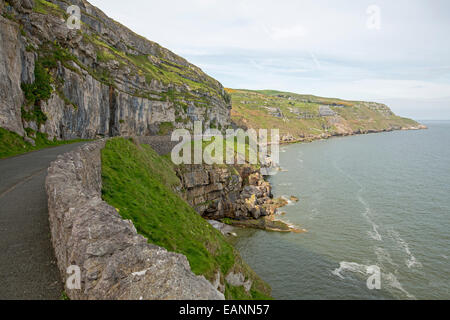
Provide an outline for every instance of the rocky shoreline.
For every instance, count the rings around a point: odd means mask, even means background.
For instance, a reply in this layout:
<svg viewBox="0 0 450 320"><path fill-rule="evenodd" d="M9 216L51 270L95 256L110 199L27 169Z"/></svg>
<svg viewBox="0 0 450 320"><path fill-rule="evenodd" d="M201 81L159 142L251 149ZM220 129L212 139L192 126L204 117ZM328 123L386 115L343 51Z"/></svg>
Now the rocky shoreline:
<svg viewBox="0 0 450 320"><path fill-rule="evenodd" d="M272 188L269 182L265 180L259 169L249 165L223 166L199 165L185 165L177 168L177 173L182 183L181 196L205 219L222 222L227 225L249 228L263 229L268 231L291 232L300 232L304 231L293 227L276 218L279 209L290 202L285 198L274 198L272 194ZM292 197L293 201L298 201L297 197Z"/></svg>
<svg viewBox="0 0 450 320"><path fill-rule="evenodd" d="M327 139L335 137L341 137L358 135L365 134L370 134L377 133L398 131L419 130L425 130L429 128L422 124L420 124L416 126L402 127L393 127L385 129L379 129L381 130L376 129L360 130L360 129L352 131L340 132L333 132L332 134L328 133L322 133L319 135L312 135L307 137L303 137L295 138L292 134L287 134L280 137L280 144L284 145L296 143L309 142Z"/></svg>
<svg viewBox="0 0 450 320"><path fill-rule="evenodd" d="M183 197L201 216L210 221L216 221L211 224L225 235L234 234L227 226L258 229L267 231L300 233L308 231L291 225L278 218L284 214L278 210L291 202L298 202L299 198L292 196L288 199L284 197L274 198L272 194L272 187L262 174L260 169L249 165L224 165L220 166L206 165L184 165L177 168L177 174L182 182L182 188L181 193ZM341 136L347 136L404 130L419 130L428 129L424 124L412 127L405 127L380 130L355 131L348 134L323 134L305 139L296 139L290 140L282 137L281 145L301 143ZM283 171L281 167L276 170Z"/></svg>

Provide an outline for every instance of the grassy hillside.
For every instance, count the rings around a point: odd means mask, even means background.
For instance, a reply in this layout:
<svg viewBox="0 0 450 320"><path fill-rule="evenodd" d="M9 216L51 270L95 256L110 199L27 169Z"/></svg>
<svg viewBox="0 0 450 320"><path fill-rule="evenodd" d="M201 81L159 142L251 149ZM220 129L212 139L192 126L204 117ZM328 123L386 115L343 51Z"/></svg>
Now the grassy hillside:
<svg viewBox="0 0 450 320"><path fill-rule="evenodd" d="M232 98L232 119L238 125L250 128L279 128L281 134L288 134L293 135L295 139L314 139L324 134L328 136L337 135L345 135L354 133L389 130L414 127L419 125L417 122L397 116L385 105L376 103L357 101L347 101L339 99L327 98L268 90L255 91L227 89ZM324 115L324 112L332 112L328 115Z"/></svg>
<svg viewBox="0 0 450 320"><path fill-rule="evenodd" d="M160 156L147 145L138 146L129 140L122 138L116 138L108 141L106 146L102 153L103 199L116 208L124 219L130 219L134 224L138 232L147 238L149 242L163 247L168 250L184 254L187 258L194 273L198 275L203 275L210 280L214 279L218 270L221 275L221 281L224 285L224 278L230 271L243 273L247 279L252 279L253 285L250 294L246 293L243 287L233 287L227 284L225 295L227 299L256 299L269 298L270 288L244 263L236 250L228 242L223 235L202 218L183 200L173 191L180 183L169 159Z"/></svg>

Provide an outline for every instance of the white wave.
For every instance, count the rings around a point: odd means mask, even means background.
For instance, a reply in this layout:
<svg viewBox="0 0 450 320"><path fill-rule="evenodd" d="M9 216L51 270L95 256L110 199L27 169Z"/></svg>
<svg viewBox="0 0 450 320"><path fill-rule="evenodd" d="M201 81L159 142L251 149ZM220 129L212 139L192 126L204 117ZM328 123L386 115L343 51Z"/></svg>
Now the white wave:
<svg viewBox="0 0 450 320"><path fill-rule="evenodd" d="M365 276L370 276L369 270L370 266L365 265L354 262L348 262L342 261L344 262L340 262L340 266L336 269L331 272L332 274L337 276L342 279L345 279L344 272L350 272L357 273L361 274ZM394 274L390 273L382 273L381 279L382 281L382 289L385 285L387 290L392 292L392 289L398 290L409 299L415 299L417 298L405 290ZM391 288L391 290L388 289Z"/></svg>
<svg viewBox="0 0 450 320"><path fill-rule="evenodd" d="M299 230L305 232L307 232L307 230L295 224L284 218L280 218L279 217L275 218L275 221L279 221L287 225L290 229L295 230Z"/></svg>
<svg viewBox="0 0 450 320"><path fill-rule="evenodd" d="M412 253L407 242L401 238L400 234L395 230L391 229L390 233L397 242L400 247L404 250L407 255L407 260L406 258L405 263L410 270L413 267L417 267L421 269L422 265L416 258Z"/></svg>
<svg viewBox="0 0 450 320"><path fill-rule="evenodd" d="M361 188L358 192L357 198L359 202L363 205L365 209L365 213L362 213L368 222L372 227L372 231L368 231L368 235L373 239L377 241L381 241L383 240L381 235L378 230L379 226L372 220L370 215L371 213L371 209L367 202L365 200L361 195L361 193L363 190L362 186Z"/></svg>
<svg viewBox="0 0 450 320"><path fill-rule="evenodd" d="M347 271L358 273L366 275L369 266L364 265L356 263L357 262L348 262L342 261L344 262L340 262L340 267L332 271L332 275L333 274L341 278L341 279L345 279L345 278L342 274L342 272Z"/></svg>
<svg viewBox="0 0 450 320"><path fill-rule="evenodd" d="M297 225L296 225L288 220L284 218L282 219L277 219L280 221L286 224L289 228L294 229L301 230L305 230L301 228Z"/></svg>
<svg viewBox="0 0 450 320"><path fill-rule="evenodd" d="M373 230L367 232L370 237L374 240L379 241L383 241L383 239L379 231L379 226L372 220L371 215L371 209L369 205L362 196L362 192L364 191L364 187L359 181L355 179L339 167L337 165L336 161L332 161L335 168L350 180L356 184L359 188L357 192L357 199L363 206L365 210L362 214L366 219L369 224L371 225L372 229Z"/></svg>
<svg viewBox="0 0 450 320"><path fill-rule="evenodd" d="M402 292L407 298L412 299L416 299L416 297L405 290L394 274L390 273L386 274L385 274L383 278L387 281L387 283L389 286Z"/></svg>
<svg viewBox="0 0 450 320"><path fill-rule="evenodd" d="M282 195L281 198L287 202L287 205L285 206L289 206L294 205L294 202L291 200L290 200L288 196L284 195Z"/></svg>
<svg viewBox="0 0 450 320"><path fill-rule="evenodd" d="M371 225L373 229L371 230L373 231L368 231L368 235L373 239L377 241L383 241L381 234L378 231L378 225L373 222L369 216L366 217L368 221Z"/></svg>
<svg viewBox="0 0 450 320"><path fill-rule="evenodd" d="M422 266L422 264L418 261L417 260L414 256L411 255L411 258L407 260L407 262L406 263L408 268L413 268L411 267L417 266L419 268L423 267Z"/></svg>
<svg viewBox="0 0 450 320"><path fill-rule="evenodd" d="M389 264L394 266L398 266L392 259L392 258L388 251L383 248L379 247L375 249L375 255L376 253L378 263L382 266L384 262L390 263Z"/></svg>

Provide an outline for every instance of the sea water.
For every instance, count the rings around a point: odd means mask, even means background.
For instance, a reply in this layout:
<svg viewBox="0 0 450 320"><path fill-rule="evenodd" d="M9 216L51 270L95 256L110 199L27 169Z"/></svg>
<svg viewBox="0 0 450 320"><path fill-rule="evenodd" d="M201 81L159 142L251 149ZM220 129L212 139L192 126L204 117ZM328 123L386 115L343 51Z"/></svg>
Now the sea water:
<svg viewBox="0 0 450 320"><path fill-rule="evenodd" d="M450 299L450 122L425 122L429 129L417 131L399 131L339 138L281 147L280 164L286 170L270 178L275 196L297 196L300 200L279 210L286 212L280 219L309 231L301 234L293 233L288 234L251 230L239 230L235 244L248 264L271 286L275 299ZM367 271L374 266L379 268L380 289L369 289L367 281L372 274Z"/></svg>

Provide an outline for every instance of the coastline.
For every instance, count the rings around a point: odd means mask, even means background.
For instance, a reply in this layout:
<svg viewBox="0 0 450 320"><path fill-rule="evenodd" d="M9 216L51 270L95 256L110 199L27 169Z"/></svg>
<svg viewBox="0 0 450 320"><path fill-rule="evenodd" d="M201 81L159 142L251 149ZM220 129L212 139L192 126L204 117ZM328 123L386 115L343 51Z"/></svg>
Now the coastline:
<svg viewBox="0 0 450 320"><path fill-rule="evenodd" d="M280 218L283 214L277 210L289 204L290 202L282 196L278 198L274 198L274 202L279 202L278 204L274 204L275 207L272 215L253 220L236 220L228 219L225 224L228 224L237 227L258 229L272 232L293 233L304 233L309 231L301 227L294 226ZM354 131L352 134L323 134L311 137L307 139L301 139L289 141L281 141L279 145L288 145L300 143L309 143L321 140L327 140L336 137L347 137L359 135L373 134L386 132L403 131L427 130L428 128L426 125L420 124L416 126L396 128L392 128L380 130ZM269 184L271 189L273 188L270 181L266 180ZM278 167L277 171L283 171L282 167ZM294 202L298 202L298 198L291 196L291 198L297 198Z"/></svg>
<svg viewBox="0 0 450 320"><path fill-rule="evenodd" d="M449 260L445 250L445 222L448 217L445 210L449 200L442 188L449 180L448 164L445 160L449 153L444 137L449 135L449 122L438 123L424 122L430 130L414 132L400 132L326 141L287 147L281 155L281 164L290 172L279 174L269 179L275 197L299 193L301 204L280 209L287 214L279 218L310 230L305 235L279 235L268 232L251 232L245 230L239 233L236 246L251 265L257 268L258 273L273 286L274 296L278 299L304 299L321 297L331 299L340 295L349 299L355 297L389 299L408 299L408 293L418 299L435 299L446 295L446 288L434 281L439 279L439 273L432 273ZM386 277L382 278L382 291L376 296L365 288L364 267L377 265ZM305 291L301 284L317 274L321 275L305 285L309 288L324 287L324 292ZM436 230L430 234L424 232L419 238L414 230ZM284 280L270 273L272 269L284 274ZM428 170L431 159L435 159L432 169Z"/></svg>
<svg viewBox="0 0 450 320"><path fill-rule="evenodd" d="M313 135L306 138L302 138L296 139L291 136L283 136L280 142L280 145L286 145L298 143L308 143L319 140L326 140L335 137L345 137L359 135L373 134L386 132L403 131L427 130L428 129L427 125L419 124L416 126L405 127L393 128L381 129L357 130L350 133L342 133L334 132L333 134L327 133L323 133L319 135Z"/></svg>

